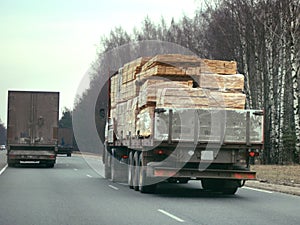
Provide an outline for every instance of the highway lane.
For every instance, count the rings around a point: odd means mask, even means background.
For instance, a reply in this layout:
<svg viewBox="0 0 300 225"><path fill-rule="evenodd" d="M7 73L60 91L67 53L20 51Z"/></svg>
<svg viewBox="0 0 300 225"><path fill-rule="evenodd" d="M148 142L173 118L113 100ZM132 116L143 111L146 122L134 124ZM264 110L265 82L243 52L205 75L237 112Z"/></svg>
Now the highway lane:
<svg viewBox="0 0 300 225"><path fill-rule="evenodd" d="M198 182L191 182L187 184L160 184L155 194L142 194L129 189L126 185L112 182L103 178L103 167L99 158L90 156L83 158L79 156L66 157L60 156L54 169L29 167L15 168L7 168L0 176L0 224L14 225L25 224L47 225L58 224L86 225L91 224L173 224L282 224L299 224L300 218L299 212L300 198L296 196L243 188L234 196L228 196L202 191Z"/></svg>

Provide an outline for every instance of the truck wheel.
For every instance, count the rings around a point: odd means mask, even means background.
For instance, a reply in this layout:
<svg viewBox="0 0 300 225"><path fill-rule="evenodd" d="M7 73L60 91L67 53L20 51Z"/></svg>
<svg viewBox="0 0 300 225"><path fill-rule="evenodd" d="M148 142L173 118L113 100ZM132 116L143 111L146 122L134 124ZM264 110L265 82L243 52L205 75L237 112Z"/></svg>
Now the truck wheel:
<svg viewBox="0 0 300 225"><path fill-rule="evenodd" d="M234 187L236 188L227 188L223 189L223 194L228 195L234 195L238 189L238 187Z"/></svg>
<svg viewBox="0 0 300 225"><path fill-rule="evenodd" d="M148 178L146 174L146 169L143 164L143 155L141 154L139 158L139 189L141 193L154 193L156 189L156 183L152 183L151 181L152 180Z"/></svg>
<svg viewBox="0 0 300 225"><path fill-rule="evenodd" d="M133 173L134 171L133 176L133 188L135 191L139 191L139 167L138 165L139 161L139 157L138 152L135 152L133 158Z"/></svg>
<svg viewBox="0 0 300 225"><path fill-rule="evenodd" d="M105 161L104 166L104 174L106 179L110 179L111 177L110 161L111 159L110 153L106 151L105 156L104 163Z"/></svg>
<svg viewBox="0 0 300 225"><path fill-rule="evenodd" d="M68 152L67 157L71 157L71 153L69 153Z"/></svg>
<svg viewBox="0 0 300 225"><path fill-rule="evenodd" d="M130 189L133 189L133 176L134 172L133 159L133 154L131 151L129 154L128 170L128 184Z"/></svg>
<svg viewBox="0 0 300 225"><path fill-rule="evenodd" d="M8 159L7 162L7 166L10 167L15 167L16 163L15 165L14 161Z"/></svg>
<svg viewBox="0 0 300 225"><path fill-rule="evenodd" d="M8 164L8 167L15 167L15 164L11 162L6 163Z"/></svg>

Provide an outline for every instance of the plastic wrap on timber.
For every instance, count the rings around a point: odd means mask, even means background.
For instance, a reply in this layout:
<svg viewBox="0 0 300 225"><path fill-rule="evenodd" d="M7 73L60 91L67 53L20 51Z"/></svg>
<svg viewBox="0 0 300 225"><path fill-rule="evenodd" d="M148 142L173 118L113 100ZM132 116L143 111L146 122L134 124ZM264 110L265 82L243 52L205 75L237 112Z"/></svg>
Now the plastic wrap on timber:
<svg viewBox="0 0 300 225"><path fill-rule="evenodd" d="M228 93L217 91L212 91L207 89L197 88L180 88L182 89L174 88L163 88L157 96L156 102L156 106L160 108L168 107L179 108L208 108L212 107L215 108L238 109L244 109L245 105L246 95L241 93Z"/></svg>
<svg viewBox="0 0 300 225"><path fill-rule="evenodd" d="M111 107L115 107L116 105L117 100L118 88L118 78L120 77L116 76L112 76L114 77L111 77L111 81L110 85L111 85L110 89L110 93Z"/></svg>
<svg viewBox="0 0 300 225"><path fill-rule="evenodd" d="M125 127L125 135L130 135L132 136L136 134L136 128L137 110L137 106L138 98L136 97L127 101L127 106L125 116L125 122L126 120Z"/></svg>
<svg viewBox="0 0 300 225"><path fill-rule="evenodd" d="M140 136L146 137L151 135L153 131L153 125L154 111L155 107L148 107L143 109L142 109L137 116L136 128L137 132L139 135Z"/></svg>
<svg viewBox="0 0 300 225"><path fill-rule="evenodd" d="M125 119L127 107L127 102L119 102L116 106L116 121L115 119L116 134L118 138L123 138L123 132L125 128L126 119L125 121Z"/></svg>
<svg viewBox="0 0 300 225"><path fill-rule="evenodd" d="M115 118L116 120L117 112L116 108L111 108L110 111L110 118Z"/></svg>
<svg viewBox="0 0 300 225"><path fill-rule="evenodd" d="M120 138L126 138L130 132L132 136L136 134L136 128L137 108L137 104L138 98L136 97L126 101L118 103L116 109L116 121L115 119L116 135Z"/></svg>

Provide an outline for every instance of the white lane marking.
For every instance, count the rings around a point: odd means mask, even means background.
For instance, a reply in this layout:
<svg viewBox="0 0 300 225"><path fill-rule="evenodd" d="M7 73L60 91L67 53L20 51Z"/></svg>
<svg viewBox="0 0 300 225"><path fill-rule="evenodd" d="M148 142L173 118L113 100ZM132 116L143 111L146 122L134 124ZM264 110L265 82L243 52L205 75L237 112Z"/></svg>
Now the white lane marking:
<svg viewBox="0 0 300 225"><path fill-rule="evenodd" d="M74 168L74 171L78 171L78 169Z"/></svg>
<svg viewBox="0 0 300 225"><path fill-rule="evenodd" d="M259 189L248 187L242 187L245 189L256 191L261 192L268 193L272 194L270 193L274 193L272 191L262 190L264 189Z"/></svg>
<svg viewBox="0 0 300 225"><path fill-rule="evenodd" d="M173 219L177 221L182 223L185 222L185 221L178 217L164 210L160 209L158 209L159 212L166 215L167 216L168 216Z"/></svg>
<svg viewBox="0 0 300 225"><path fill-rule="evenodd" d="M90 178L92 178L92 176L88 174L86 176Z"/></svg>
<svg viewBox="0 0 300 225"><path fill-rule="evenodd" d="M0 175L2 175L2 174L6 169L8 167L7 163L4 168L0 171Z"/></svg>
<svg viewBox="0 0 300 225"><path fill-rule="evenodd" d="M109 185L109 187L115 190L119 190L120 189L112 185Z"/></svg>

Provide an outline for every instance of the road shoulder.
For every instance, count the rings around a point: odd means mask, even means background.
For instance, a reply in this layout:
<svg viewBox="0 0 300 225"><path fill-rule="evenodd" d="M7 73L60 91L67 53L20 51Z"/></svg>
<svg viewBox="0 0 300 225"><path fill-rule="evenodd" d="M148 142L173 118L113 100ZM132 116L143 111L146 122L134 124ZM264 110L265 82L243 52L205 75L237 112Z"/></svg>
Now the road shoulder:
<svg viewBox="0 0 300 225"><path fill-rule="evenodd" d="M247 181L245 186L255 188L271 191L274 191L289 194L296 195L300 196L300 187L296 187L284 185L274 184L263 182L261 182L257 180L255 181Z"/></svg>

